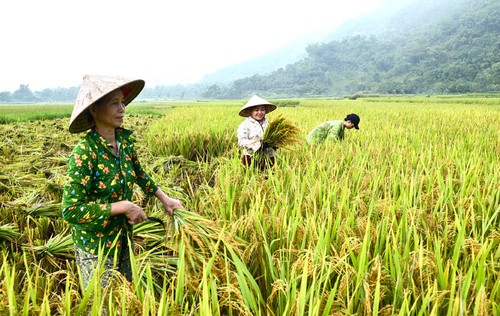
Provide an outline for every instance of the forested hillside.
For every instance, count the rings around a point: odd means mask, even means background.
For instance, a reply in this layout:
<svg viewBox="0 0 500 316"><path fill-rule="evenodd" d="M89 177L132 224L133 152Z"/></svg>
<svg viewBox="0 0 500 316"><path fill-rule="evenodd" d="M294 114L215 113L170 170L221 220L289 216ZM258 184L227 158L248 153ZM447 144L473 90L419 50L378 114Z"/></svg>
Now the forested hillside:
<svg viewBox="0 0 500 316"><path fill-rule="evenodd" d="M233 81L222 80L221 77L234 78L236 73L245 77L249 70L231 68L209 76L214 82L204 81L189 85L147 87L141 93L138 99L245 99L256 93L268 97L295 97L340 96L360 94L442 94L500 92L500 0L386 0L379 10L343 24L324 41L306 47L306 55L303 59L285 66L281 63L270 64L269 60L277 60L277 56L260 57L242 64L243 68L261 69L260 73ZM48 89L32 92L28 85L21 85L15 92L0 92L0 102L74 102L79 87ZM287 55L283 52L281 60L290 60L299 48L295 47Z"/></svg>
<svg viewBox="0 0 500 316"><path fill-rule="evenodd" d="M399 94L438 94L500 91L500 2L496 0L440 1L420 0L398 11L402 19L395 17L386 17L391 22L378 27L372 23L372 29L380 32L369 35L356 35L325 43L319 43L307 47L308 58L280 69L267 76L256 75L238 80L227 87L211 87L205 91L205 97L226 98L244 98L254 93L262 94L271 97L333 96L358 93Z"/></svg>

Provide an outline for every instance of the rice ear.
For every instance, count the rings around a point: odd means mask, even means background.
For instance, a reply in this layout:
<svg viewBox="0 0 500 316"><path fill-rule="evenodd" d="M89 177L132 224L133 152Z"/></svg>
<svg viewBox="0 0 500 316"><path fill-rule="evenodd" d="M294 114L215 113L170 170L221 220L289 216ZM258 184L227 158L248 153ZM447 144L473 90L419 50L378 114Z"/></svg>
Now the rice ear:
<svg viewBox="0 0 500 316"><path fill-rule="evenodd" d="M287 119L280 115L276 118L269 122L269 124L263 135L263 141L267 143L271 147L280 147L278 148L288 147L298 142L299 140L298 136L300 131L296 126L290 123Z"/></svg>
<svg viewBox="0 0 500 316"><path fill-rule="evenodd" d="M238 256L243 257L244 250L248 247L247 242L229 233L225 227L218 226L216 222L210 220L196 213L183 209L175 209L172 216L173 234L172 239L177 242L179 249L182 247L184 250L185 261L188 265L188 272L193 278L202 276L204 263L214 259L212 270L225 273L225 260L228 254L227 249L230 248Z"/></svg>
<svg viewBox="0 0 500 316"><path fill-rule="evenodd" d="M297 127L288 121L287 119L280 115L276 118L270 121L268 126L265 131L263 137L263 142L267 143L269 147L286 148L296 143L300 140L298 136L300 131ZM269 159L262 150L258 150L253 156L256 163L260 164Z"/></svg>

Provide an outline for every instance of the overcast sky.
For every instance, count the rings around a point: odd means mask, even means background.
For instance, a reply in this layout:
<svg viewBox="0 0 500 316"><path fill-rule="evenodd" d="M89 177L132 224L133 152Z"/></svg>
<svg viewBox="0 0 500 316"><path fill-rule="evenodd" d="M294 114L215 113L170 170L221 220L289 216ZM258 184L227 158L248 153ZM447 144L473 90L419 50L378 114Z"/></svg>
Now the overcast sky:
<svg viewBox="0 0 500 316"><path fill-rule="evenodd" d="M28 84L33 91L49 88L79 86L84 74L118 75L139 77L146 80L146 86L153 87L158 85L195 82L208 73L267 53L294 40L312 32L323 32L334 29L343 21L374 9L383 0L254 0L250 1L228 0L145 0L141 1L119 0L5 0L0 3L0 28L2 45L0 51L0 91L13 91L18 89L20 84Z"/></svg>

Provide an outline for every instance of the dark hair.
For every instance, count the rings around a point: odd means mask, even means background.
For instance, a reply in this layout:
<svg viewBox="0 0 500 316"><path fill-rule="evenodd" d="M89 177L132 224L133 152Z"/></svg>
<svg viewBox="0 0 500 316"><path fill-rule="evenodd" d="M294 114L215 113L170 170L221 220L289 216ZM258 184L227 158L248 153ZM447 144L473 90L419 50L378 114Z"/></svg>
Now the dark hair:
<svg viewBox="0 0 500 316"><path fill-rule="evenodd" d="M355 129L359 129L359 127L358 125L360 121L360 117L356 114L353 113L349 114L348 114L344 120L345 121L352 121L350 122L354 124Z"/></svg>
<svg viewBox="0 0 500 316"><path fill-rule="evenodd" d="M94 126L94 119L90 112L90 110L88 110L87 113L87 121L91 124L89 125Z"/></svg>

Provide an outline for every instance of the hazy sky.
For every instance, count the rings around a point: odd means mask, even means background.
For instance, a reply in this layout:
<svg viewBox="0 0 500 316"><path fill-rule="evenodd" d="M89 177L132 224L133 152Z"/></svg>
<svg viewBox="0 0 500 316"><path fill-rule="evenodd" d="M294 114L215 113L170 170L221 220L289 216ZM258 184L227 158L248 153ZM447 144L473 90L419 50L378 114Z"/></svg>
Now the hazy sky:
<svg viewBox="0 0 500 316"><path fill-rule="evenodd" d="M84 74L135 76L145 79L147 86L153 87L157 85L194 82L202 78L204 74L262 55L308 33L332 30L343 21L369 11L379 5L382 0L302 0L254 0L250 1L228 0L145 0L141 1L117 0L8 0L0 2L0 30L2 44L0 51L0 91L14 91L22 84L28 84L33 91L49 88L79 86Z"/></svg>

